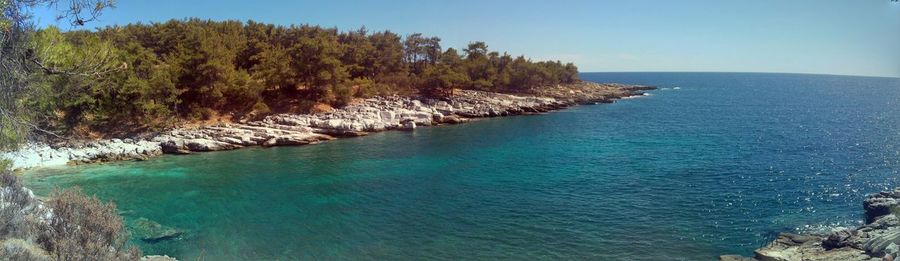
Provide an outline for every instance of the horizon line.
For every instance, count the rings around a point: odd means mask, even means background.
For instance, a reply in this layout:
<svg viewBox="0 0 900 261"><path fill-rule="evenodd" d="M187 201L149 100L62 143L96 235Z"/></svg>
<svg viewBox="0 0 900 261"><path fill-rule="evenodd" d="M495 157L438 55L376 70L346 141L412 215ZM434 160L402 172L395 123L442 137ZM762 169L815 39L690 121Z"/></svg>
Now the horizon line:
<svg viewBox="0 0 900 261"><path fill-rule="evenodd" d="M893 76L877 75L859 75L847 74L825 73L815 73L793 72L776 72L754 71L581 71L580 73L730 73L753 74L782 74L805 75L834 76L854 77L877 78L883 78L900 79L900 75Z"/></svg>

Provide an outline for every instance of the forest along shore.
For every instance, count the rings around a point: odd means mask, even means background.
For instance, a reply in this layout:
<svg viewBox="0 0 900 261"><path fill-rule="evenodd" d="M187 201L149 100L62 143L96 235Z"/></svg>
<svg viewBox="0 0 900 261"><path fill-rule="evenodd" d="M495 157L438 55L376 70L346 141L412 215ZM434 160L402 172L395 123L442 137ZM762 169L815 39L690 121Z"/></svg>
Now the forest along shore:
<svg viewBox="0 0 900 261"><path fill-rule="evenodd" d="M507 94L468 90L454 90L452 97L441 100L391 96L362 99L329 112L313 114L277 114L268 116L261 120L242 123L221 123L198 127L180 127L157 133L150 133L129 138L94 140L71 140L52 144L42 143L29 143L17 151L7 153L14 169L21 169L124 160L142 160L163 154L188 154L199 152L230 150L252 146L284 146L313 144L341 137L363 136L368 133L389 130L411 130L421 126L463 123L471 119L478 118L518 115L546 112L580 104L611 103L620 98L643 95L642 91L657 89L649 86L580 82L543 88L533 94Z"/></svg>
<svg viewBox="0 0 900 261"><path fill-rule="evenodd" d="M885 191L867 195L862 204L865 214L865 224L856 228L836 228L827 233L805 234L782 233L778 235L777 239L766 246L758 249L754 253L754 257L745 257L734 255L726 255L720 256L719 261L782 261L801 260L820 261L833 260L856 261L876 261L887 260L892 261L900 255L900 220L896 215L900 209L900 187L892 191Z"/></svg>

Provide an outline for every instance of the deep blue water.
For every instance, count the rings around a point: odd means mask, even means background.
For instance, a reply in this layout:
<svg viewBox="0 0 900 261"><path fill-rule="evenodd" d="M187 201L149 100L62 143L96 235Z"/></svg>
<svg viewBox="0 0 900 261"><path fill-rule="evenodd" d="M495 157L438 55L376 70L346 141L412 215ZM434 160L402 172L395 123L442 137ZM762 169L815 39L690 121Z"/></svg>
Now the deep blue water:
<svg viewBox="0 0 900 261"><path fill-rule="evenodd" d="M864 194L897 187L900 168L900 79L812 75L716 73L583 73L585 80L656 85L663 88L648 96L606 105L582 106L543 115L489 119L463 125L418 129L413 132L390 132L310 146L244 150L185 156L166 156L143 162L127 162L31 171L26 183L44 195L53 187L78 185L104 199L116 201L128 220L143 217L192 232L185 240L140 245L145 253L173 255L183 260L264 259L485 259L714 260L719 254L749 254L779 231L816 229L856 225L862 220L861 200Z"/></svg>

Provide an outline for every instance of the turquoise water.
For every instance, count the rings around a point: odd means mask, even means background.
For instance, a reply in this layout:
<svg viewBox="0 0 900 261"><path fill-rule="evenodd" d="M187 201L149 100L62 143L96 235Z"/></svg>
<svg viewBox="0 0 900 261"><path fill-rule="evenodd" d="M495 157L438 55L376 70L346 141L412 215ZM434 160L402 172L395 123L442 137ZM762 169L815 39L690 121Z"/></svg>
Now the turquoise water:
<svg viewBox="0 0 900 261"><path fill-rule="evenodd" d="M115 201L129 221L141 217L191 231L185 239L152 244L137 242L147 254L167 254L184 260L273 259L487 259L712 260L721 254L748 254L779 231L855 225L862 220L860 199L866 194L900 185L900 79L807 75L704 73L603 73L582 75L586 80L646 84L672 89L654 91L652 96L625 100L609 105L581 106L544 115L489 119L463 125L418 129L413 132L389 132L310 146L252 149L185 156L165 156L142 162L126 162L31 171L26 183L42 195L55 186L80 186L104 199Z"/></svg>

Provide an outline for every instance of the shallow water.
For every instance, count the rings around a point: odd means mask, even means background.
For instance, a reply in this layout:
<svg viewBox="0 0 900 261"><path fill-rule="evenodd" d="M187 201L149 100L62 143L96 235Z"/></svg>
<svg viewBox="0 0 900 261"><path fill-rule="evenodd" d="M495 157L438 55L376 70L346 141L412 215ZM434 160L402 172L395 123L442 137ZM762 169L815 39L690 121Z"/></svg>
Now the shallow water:
<svg viewBox="0 0 900 261"><path fill-rule="evenodd" d="M127 162L30 171L25 182L40 194L47 194L55 186L80 186L86 191L116 202L128 220L145 217L166 225L190 230L189 238L153 244L137 242L146 254L167 254L183 260L274 259L569 259L628 260L712 260L722 254L749 254L779 231L855 225L862 220L861 199L867 193L897 187L900 168L900 79L810 75L706 73L600 73L581 75L586 80L659 85L670 89L654 91L651 96L625 100L614 104L577 107L544 115L489 119L463 125L418 129L413 132L389 132L309 146L253 149L182 156L165 156L142 162Z"/></svg>

